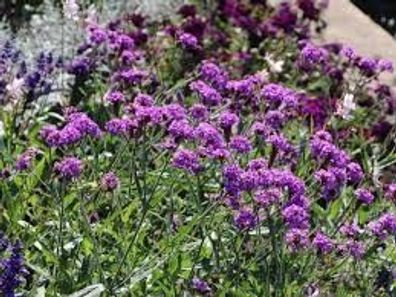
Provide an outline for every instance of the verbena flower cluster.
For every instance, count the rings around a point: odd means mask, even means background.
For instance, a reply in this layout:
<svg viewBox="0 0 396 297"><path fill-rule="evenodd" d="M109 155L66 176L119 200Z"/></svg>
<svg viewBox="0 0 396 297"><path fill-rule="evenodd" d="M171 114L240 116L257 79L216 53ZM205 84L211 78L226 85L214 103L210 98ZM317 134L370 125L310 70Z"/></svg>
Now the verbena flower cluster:
<svg viewBox="0 0 396 297"><path fill-rule="evenodd" d="M315 37L323 28L322 12L328 5L327 1L299 0L273 7L263 1L226 1L180 6L177 16L159 22L134 12L107 23L92 21L82 26L86 36L72 57L64 57L58 71L73 76L73 82L66 87L64 100L40 112L35 119L1 113L5 128L4 146L6 153L0 160L0 191L7 218L24 240L36 243L27 251L30 261L50 274L48 291L67 294L96 283L102 284L109 295L164 296L194 294L205 296L296 296L313 288L322 296L339 296L335 283L349 295L393 292L396 224L396 188L391 166L396 163L394 135L395 97L390 87L380 82L381 73L394 71L388 60L362 56L345 44L317 44ZM12 90L24 90L13 94L17 103L29 96L25 89L31 76L16 75L17 82L6 77L3 90L8 99ZM34 288L40 281L41 272L37 269L25 291ZM46 70L54 60L43 54ZM23 226L28 226L35 236L23 233ZM52 71L44 71L43 77L51 77ZM81 11L68 12L72 19ZM77 8L72 0L69 9Z"/></svg>

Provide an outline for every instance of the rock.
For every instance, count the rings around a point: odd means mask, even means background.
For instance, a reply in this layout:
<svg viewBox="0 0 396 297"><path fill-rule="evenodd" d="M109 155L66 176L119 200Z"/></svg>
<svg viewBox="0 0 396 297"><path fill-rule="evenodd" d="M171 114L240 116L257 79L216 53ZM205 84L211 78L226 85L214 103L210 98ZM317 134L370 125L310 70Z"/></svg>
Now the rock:
<svg viewBox="0 0 396 297"><path fill-rule="evenodd" d="M392 61L396 67L396 40L382 28L373 21L365 14L348 0L330 0L330 5L324 17L328 23L328 27L325 31L323 37L326 42L341 42L349 45L353 47L358 51L363 54L376 57L386 58ZM385 82L394 84L395 80L395 75L385 74L380 78Z"/></svg>

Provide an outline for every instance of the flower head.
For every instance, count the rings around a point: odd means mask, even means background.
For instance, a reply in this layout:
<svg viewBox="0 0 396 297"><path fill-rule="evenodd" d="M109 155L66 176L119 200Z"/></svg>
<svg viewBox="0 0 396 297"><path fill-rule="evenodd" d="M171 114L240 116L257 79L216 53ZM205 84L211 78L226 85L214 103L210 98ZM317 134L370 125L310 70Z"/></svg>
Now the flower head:
<svg viewBox="0 0 396 297"><path fill-rule="evenodd" d="M174 153L172 160L172 165L176 168L183 169L190 173L195 174L199 172L202 168L202 167L199 162L199 158L197 154L195 152L185 149L180 149Z"/></svg>
<svg viewBox="0 0 396 297"><path fill-rule="evenodd" d="M107 192L111 192L118 188L120 181L119 183L119 179L117 176L114 172L111 171L103 175L100 181L100 185L102 190Z"/></svg>
<svg viewBox="0 0 396 297"><path fill-rule="evenodd" d="M373 194L368 190L363 188L360 188L355 191L356 198L361 202L365 204L371 204L374 200L375 198Z"/></svg>
<svg viewBox="0 0 396 297"><path fill-rule="evenodd" d="M65 157L65 158L58 162L56 162L54 168L57 173L62 177L67 180L69 180L80 177L81 174L83 169L83 162L80 160L74 157Z"/></svg>

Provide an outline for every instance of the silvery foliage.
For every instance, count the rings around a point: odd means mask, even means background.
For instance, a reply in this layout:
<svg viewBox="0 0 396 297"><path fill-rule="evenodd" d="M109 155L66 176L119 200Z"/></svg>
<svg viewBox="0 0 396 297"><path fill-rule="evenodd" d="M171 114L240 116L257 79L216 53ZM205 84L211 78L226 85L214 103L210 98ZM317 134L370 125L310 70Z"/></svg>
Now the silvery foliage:
<svg viewBox="0 0 396 297"><path fill-rule="evenodd" d="M0 45L7 40L13 40L17 48L21 50L28 65L43 51L48 52L52 52L55 56L72 57L74 56L79 44L83 43L85 36L83 23L89 20L103 24L115 19L126 12L133 12L140 13L151 19L160 19L174 14L178 7L187 1L185 0L106 0L97 2L96 7L88 4L86 0L77 0L75 1L79 6L80 21L72 18L66 18L67 14L54 5L54 1L48 0L44 0L43 4L36 9L37 13L32 16L31 20L14 34L12 34L7 23L0 21ZM63 89L72 78L64 73L60 73L59 76L54 78L54 86L58 89ZM45 100L46 103L51 102L58 102L62 100L62 93L56 92L50 94ZM27 7L29 10L34 8Z"/></svg>
<svg viewBox="0 0 396 297"><path fill-rule="evenodd" d="M29 23L17 32L15 38L17 45L24 53L28 54L28 59L35 56L43 50L47 51L51 51L58 55L71 56L75 51L79 43L83 41L84 36L82 27L80 22L65 17L63 12L50 0L44 0L44 2L37 10L38 13L33 15ZM114 0L98 1L96 7L85 4L87 1L80 0L76 1L80 6L80 10L82 17L86 17L90 15L94 12L99 23L105 23L116 18L126 11L131 12L138 12L152 19L160 19L173 14L180 5L187 1L184 0ZM9 40L11 36L6 24L0 22L0 40Z"/></svg>

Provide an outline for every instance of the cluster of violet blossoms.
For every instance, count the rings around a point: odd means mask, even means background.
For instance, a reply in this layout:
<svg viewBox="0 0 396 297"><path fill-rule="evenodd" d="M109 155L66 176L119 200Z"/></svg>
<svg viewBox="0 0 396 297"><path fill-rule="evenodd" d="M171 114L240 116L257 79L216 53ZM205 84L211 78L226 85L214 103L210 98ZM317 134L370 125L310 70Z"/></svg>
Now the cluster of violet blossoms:
<svg viewBox="0 0 396 297"><path fill-rule="evenodd" d="M0 232L0 295L7 297L12 297L16 296L16 291L19 286L24 282L29 274L25 266L21 243L18 241L14 243L9 240L4 234Z"/></svg>
<svg viewBox="0 0 396 297"><path fill-rule="evenodd" d="M55 147L57 148L70 146L79 142L86 137L89 136L93 138L101 138L102 132L98 125L84 113L72 111L69 115L66 111L66 124L63 128L59 129L55 126L51 125L45 126L40 130L40 136L49 147Z"/></svg>

